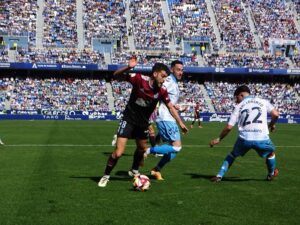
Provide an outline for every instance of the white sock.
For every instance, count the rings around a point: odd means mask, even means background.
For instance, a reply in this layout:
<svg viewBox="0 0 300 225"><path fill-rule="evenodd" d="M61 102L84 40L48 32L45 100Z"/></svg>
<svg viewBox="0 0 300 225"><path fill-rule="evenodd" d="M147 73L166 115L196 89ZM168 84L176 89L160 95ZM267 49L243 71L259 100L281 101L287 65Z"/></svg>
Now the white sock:
<svg viewBox="0 0 300 225"><path fill-rule="evenodd" d="M150 154L150 148L147 148L146 153L147 155Z"/></svg>
<svg viewBox="0 0 300 225"><path fill-rule="evenodd" d="M132 169L132 171L134 174L138 174L140 172L137 170Z"/></svg>

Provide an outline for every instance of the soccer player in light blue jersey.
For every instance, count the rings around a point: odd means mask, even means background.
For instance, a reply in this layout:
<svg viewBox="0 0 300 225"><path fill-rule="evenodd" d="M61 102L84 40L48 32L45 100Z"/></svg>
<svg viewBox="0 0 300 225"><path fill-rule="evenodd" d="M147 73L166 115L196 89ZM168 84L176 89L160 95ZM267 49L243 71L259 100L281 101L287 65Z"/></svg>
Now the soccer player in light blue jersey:
<svg viewBox="0 0 300 225"><path fill-rule="evenodd" d="M166 105L161 101L158 110L156 122L160 137L163 142L167 143L162 145L148 148L146 154L163 154L163 156L156 166L151 170L151 175L155 177L158 180L164 180L160 172L165 165L176 157L177 153L181 150L182 147L180 133L179 129L174 118L170 113ZM178 103L180 90L179 92L178 81L182 79L183 73L183 64L180 60L176 60L171 63L171 74L168 76L163 85L167 90L171 103L176 106ZM179 109L179 107L176 108Z"/></svg>
<svg viewBox="0 0 300 225"><path fill-rule="evenodd" d="M267 178L270 181L274 179L279 173L278 169L276 168L275 147L269 137L269 128L271 132L275 130L275 124L279 116L279 113L269 101L256 97L250 95L250 90L247 86L243 85L235 89L234 95L237 105L232 113L227 126L223 129L218 138L211 140L210 145L212 147L217 144L231 131L236 123L238 126L238 137L233 148L232 152L227 155L217 175L211 179L214 182L220 182L234 161L239 156L244 156L250 149L254 149L258 154L261 157L265 158L268 171ZM269 112L271 116L271 120L269 125L267 121L267 115Z"/></svg>

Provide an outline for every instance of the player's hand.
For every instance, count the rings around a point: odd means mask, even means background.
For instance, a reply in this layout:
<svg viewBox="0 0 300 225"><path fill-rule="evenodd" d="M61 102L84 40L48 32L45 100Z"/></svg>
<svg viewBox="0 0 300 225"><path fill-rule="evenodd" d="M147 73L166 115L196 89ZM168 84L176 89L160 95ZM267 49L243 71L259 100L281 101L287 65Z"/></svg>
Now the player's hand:
<svg viewBox="0 0 300 225"><path fill-rule="evenodd" d="M272 132L275 131L276 127L274 124L273 125L269 125L269 129L271 133Z"/></svg>
<svg viewBox="0 0 300 225"><path fill-rule="evenodd" d="M212 140L211 140L209 144L211 148L212 147L215 145L216 145L220 143L220 138L216 138Z"/></svg>
<svg viewBox="0 0 300 225"><path fill-rule="evenodd" d="M132 56L128 63L128 67L133 68L137 65L138 61L137 62L137 57L136 56Z"/></svg>
<svg viewBox="0 0 300 225"><path fill-rule="evenodd" d="M175 106L174 104L174 108L177 110L180 110L180 105L176 104Z"/></svg>
<svg viewBox="0 0 300 225"><path fill-rule="evenodd" d="M188 133L188 128L184 125L186 124L181 124L180 126L182 131L184 134Z"/></svg>

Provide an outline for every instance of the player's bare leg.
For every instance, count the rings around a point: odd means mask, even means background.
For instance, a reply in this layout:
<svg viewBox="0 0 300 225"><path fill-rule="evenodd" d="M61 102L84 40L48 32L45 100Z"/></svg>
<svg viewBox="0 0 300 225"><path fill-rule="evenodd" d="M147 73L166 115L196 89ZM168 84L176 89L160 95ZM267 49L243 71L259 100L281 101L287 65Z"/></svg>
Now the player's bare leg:
<svg viewBox="0 0 300 225"><path fill-rule="evenodd" d="M104 173L103 177L100 180L98 184L99 187L106 187L108 180L109 182L110 174L111 172L116 165L119 159L125 151L125 149L128 139L126 138L118 137L117 140L115 149L109 157L107 163Z"/></svg>

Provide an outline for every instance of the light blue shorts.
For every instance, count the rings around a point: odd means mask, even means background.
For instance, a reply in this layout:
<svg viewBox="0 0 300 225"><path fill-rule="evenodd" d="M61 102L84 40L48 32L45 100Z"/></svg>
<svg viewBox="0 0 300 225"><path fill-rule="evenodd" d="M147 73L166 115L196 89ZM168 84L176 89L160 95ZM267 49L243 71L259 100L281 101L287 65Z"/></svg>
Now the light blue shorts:
<svg viewBox="0 0 300 225"><path fill-rule="evenodd" d="M177 122L167 121L161 121L156 123L157 125L158 130L161 137L162 141L167 142L180 141L180 134L179 129L176 123Z"/></svg>
<svg viewBox="0 0 300 225"><path fill-rule="evenodd" d="M249 141L238 138L234 146L232 153L235 157L240 156L244 156L250 149L254 149L258 154L261 157L265 158L271 153L275 151L275 147L271 140L255 141Z"/></svg>

